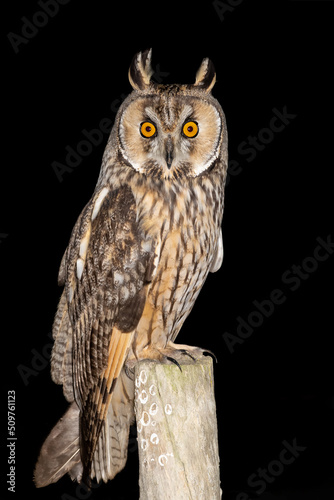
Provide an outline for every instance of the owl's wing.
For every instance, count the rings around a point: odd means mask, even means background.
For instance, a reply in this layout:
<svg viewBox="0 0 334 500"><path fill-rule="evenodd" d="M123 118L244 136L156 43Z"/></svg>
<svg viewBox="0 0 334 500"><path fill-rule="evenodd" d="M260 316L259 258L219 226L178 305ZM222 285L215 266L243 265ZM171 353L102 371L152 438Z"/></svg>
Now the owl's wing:
<svg viewBox="0 0 334 500"><path fill-rule="evenodd" d="M57 354L53 358L53 377L55 381L69 381L74 390L73 396L81 411L81 457L84 468L84 478L89 476L91 463L96 445L109 405L114 386L122 368L132 341L133 333L143 312L149 285L155 270L156 258L154 241L144 238L138 227L135 201L131 189L126 186L113 191L105 187L98 191L84 209L73 230L70 242L60 267L59 278L60 284L65 284L65 297L61 300L56 320L64 325L68 321L69 338L65 341L72 344L70 362L57 363ZM72 365L74 373L67 373ZM67 388L67 397L71 389Z"/></svg>

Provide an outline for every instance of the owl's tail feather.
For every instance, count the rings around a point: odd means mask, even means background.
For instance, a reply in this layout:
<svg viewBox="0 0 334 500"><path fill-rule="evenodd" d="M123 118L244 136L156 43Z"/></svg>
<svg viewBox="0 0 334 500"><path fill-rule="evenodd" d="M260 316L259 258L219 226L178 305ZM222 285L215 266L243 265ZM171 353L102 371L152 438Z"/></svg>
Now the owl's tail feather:
<svg viewBox="0 0 334 500"><path fill-rule="evenodd" d="M45 441L41 449L34 473L34 480L36 487L40 488L56 482L65 474L68 472L73 480L81 481L83 467L81 461L79 439L79 408L74 401L65 414L54 427Z"/></svg>
<svg viewBox="0 0 334 500"><path fill-rule="evenodd" d="M114 478L116 474L122 470L126 464L128 447L130 425L134 422L134 410L133 406L134 392L134 383L126 376L124 368L122 370L116 384L108 410L107 417L103 423L97 446L95 452L91 470L91 478L95 477L98 483L101 479L105 482Z"/></svg>
<svg viewBox="0 0 334 500"><path fill-rule="evenodd" d="M88 471L84 471L81 459L79 429L80 410L74 401L64 415L58 422L52 430L42 446L34 473L34 480L36 487L43 487L56 482L68 472L71 478L79 482L84 481L89 487L90 479L96 478L97 482L102 480L106 482L114 478L116 474L122 470L126 464L130 425L134 422L134 410L133 406L134 394L134 383L126 375L123 368L116 382L108 412L100 433L93 460L89 467ZM85 472L89 474L84 477Z"/></svg>

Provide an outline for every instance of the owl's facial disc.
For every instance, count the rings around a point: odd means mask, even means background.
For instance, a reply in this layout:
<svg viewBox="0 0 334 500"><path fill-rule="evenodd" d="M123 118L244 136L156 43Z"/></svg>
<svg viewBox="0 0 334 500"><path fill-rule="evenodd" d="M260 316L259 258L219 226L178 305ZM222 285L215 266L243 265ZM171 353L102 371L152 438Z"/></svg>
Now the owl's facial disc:
<svg viewBox="0 0 334 500"><path fill-rule="evenodd" d="M215 106L196 97L181 97L170 99L162 99L155 96L142 98L133 102L125 109L120 121L120 142L121 152L126 161L138 172L148 175L157 176L167 179L177 178L181 175L195 177L205 171L218 156L221 136L221 117Z"/></svg>

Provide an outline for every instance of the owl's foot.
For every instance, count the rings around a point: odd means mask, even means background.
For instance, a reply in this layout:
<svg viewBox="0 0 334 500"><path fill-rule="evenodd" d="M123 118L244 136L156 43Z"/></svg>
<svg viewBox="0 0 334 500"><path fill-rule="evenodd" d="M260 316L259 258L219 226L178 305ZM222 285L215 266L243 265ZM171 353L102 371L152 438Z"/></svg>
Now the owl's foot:
<svg viewBox="0 0 334 500"><path fill-rule="evenodd" d="M181 344L175 344L172 342L170 342L166 345L171 348L175 351L177 351L182 355L186 355L193 359L193 360L197 360L199 359L204 355L208 354L212 356L215 360L217 362L217 358L213 352L207 349L199 348L201 347L192 346Z"/></svg>
<svg viewBox="0 0 334 500"><path fill-rule="evenodd" d="M168 342L167 346L162 349L156 349L158 348L150 349L147 353L141 352L145 355L143 357L161 362L162 363L174 363L182 371L181 367L180 365L185 362L185 360L190 358L193 361L200 359L203 355L208 354L212 355L217 363L217 358L211 351L197 347L179 344L175 344L172 342Z"/></svg>
<svg viewBox="0 0 334 500"><path fill-rule="evenodd" d="M181 365L186 362L199 360L204 355L208 354L212 356L217 363L217 358L210 350L204 349L198 347L179 344L175 344L172 342L168 342L165 348L160 348L149 346L145 348L134 358L127 360L126 373L130 379L133 377L134 371L134 367L138 361L145 359L164 364L168 364L173 363L182 371Z"/></svg>
<svg viewBox="0 0 334 500"><path fill-rule="evenodd" d="M186 356L194 361L199 359L207 353L213 356L213 357L217 363L217 358L211 351L207 350L197 347L185 345L178 345L170 342L167 347L168 351L171 351L171 354L165 355L165 359L177 365L182 373L182 369L179 362L184 361L184 356Z"/></svg>

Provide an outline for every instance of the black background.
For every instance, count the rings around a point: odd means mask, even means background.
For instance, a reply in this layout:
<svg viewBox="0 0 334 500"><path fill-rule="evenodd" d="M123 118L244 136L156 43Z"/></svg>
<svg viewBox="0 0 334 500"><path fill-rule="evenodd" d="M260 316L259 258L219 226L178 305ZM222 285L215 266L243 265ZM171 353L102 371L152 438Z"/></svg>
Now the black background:
<svg viewBox="0 0 334 500"><path fill-rule="evenodd" d="M2 299L2 414L7 417L7 391L16 390L16 495L7 491L5 475L8 471L6 417L1 430L2 498L61 499L65 492L70 498L139 499L137 458L135 434L131 435L128 465L113 481L87 494L66 478L40 491L32 485L33 467L43 440L67 407L61 388L52 383L46 359L51 351L49 334L60 293L57 283L58 267L77 216L92 194L97 179L107 134L97 147L59 181L51 164L55 161L65 164L66 145L76 149L84 137L82 130L96 129L103 118L113 119L120 100L131 91L126 72L135 52L153 46L153 64L164 83L191 83L203 57L210 57L216 66L217 82L213 92L225 111L229 135L229 158L239 165L239 175L231 175L226 194L223 228L225 253L222 269L209 277L192 312L183 327L178 341L213 349L219 361L214 369L218 420L222 486L225 500L257 498L256 489L248 484L249 476L279 457L284 440L307 448L264 490L261 500L328 500L334 493L333 420L333 355L331 339L333 332L333 254L317 264L312 258L320 237L325 240L333 233L332 174L333 127L332 24L334 1L230 1L230 9L218 14L213 2L124 3L70 1L26 42L18 45L16 54L6 34L22 35L23 15L30 21L41 8L36 1L15 1L10 4L3 33L3 129L0 240ZM273 289L279 289L286 299L244 340L229 349L223 333L237 334L238 318L247 319L255 309L254 301L268 300ZM279 132L267 133L275 109L295 116ZM242 143L260 135L267 142L251 161ZM283 273L292 278L292 266L303 265L312 268L298 282L283 282ZM24 381L18 370L20 365L30 370Z"/></svg>

